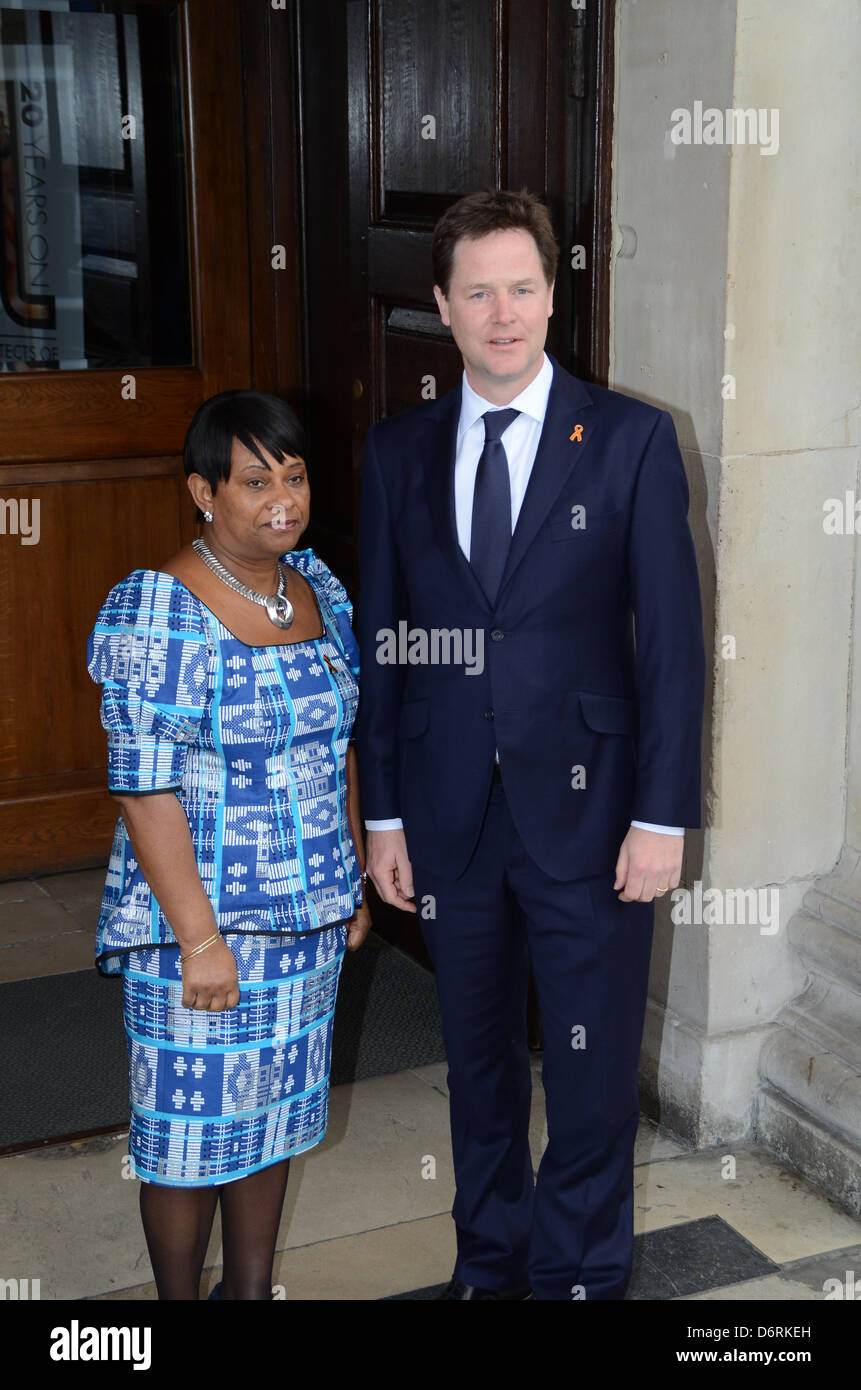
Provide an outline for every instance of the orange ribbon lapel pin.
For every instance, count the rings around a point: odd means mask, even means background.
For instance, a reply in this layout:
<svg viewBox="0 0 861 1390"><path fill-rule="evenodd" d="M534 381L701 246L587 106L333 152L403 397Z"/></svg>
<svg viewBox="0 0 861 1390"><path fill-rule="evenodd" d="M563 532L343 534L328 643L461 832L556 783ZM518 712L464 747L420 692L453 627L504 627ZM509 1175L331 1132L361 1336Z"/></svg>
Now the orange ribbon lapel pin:
<svg viewBox="0 0 861 1390"><path fill-rule="evenodd" d="M581 424L577 424L574 429L569 438L572 441L582 442L583 431L583 427Z"/></svg>

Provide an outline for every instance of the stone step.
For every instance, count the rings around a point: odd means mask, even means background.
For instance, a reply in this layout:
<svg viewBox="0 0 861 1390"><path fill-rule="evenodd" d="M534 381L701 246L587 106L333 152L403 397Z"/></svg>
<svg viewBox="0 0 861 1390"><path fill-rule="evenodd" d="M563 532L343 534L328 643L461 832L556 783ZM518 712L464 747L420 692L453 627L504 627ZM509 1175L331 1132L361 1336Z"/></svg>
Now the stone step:
<svg viewBox="0 0 861 1390"><path fill-rule="evenodd" d="M816 1184L846 1212L857 1219L861 1219L861 1156L857 1149L815 1121L779 1092L767 1086L759 1094L754 1136L783 1162L792 1166L808 1180Z"/></svg>
<svg viewBox="0 0 861 1390"><path fill-rule="evenodd" d="M784 1028L779 1028L764 1044L760 1058L760 1072L764 1081L791 1100L804 1112L830 1131L839 1135L858 1151L859 1167L861 1172L861 1072L833 1053L823 1049L817 1049L804 1038Z"/></svg>
<svg viewBox="0 0 861 1390"><path fill-rule="evenodd" d="M861 1001L855 993L821 975L816 975L802 994L789 1002L779 1011L776 1022L808 1041L816 1051L830 1051L861 1074Z"/></svg>
<svg viewBox="0 0 861 1390"><path fill-rule="evenodd" d="M861 939L856 934L802 909L791 918L788 928L789 940L812 970L822 972L837 982L861 995Z"/></svg>
<svg viewBox="0 0 861 1390"><path fill-rule="evenodd" d="M836 926L856 939L861 947L861 905L849 897L841 896L835 892L824 892L818 887L808 891L805 895L802 910L814 917Z"/></svg>

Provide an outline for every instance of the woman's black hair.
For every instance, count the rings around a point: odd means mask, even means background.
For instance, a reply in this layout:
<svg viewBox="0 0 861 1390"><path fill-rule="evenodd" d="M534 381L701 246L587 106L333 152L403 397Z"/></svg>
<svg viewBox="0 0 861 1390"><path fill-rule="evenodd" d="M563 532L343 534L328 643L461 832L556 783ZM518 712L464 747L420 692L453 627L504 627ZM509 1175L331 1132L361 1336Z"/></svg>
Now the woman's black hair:
<svg viewBox="0 0 861 1390"><path fill-rule="evenodd" d="M229 479L231 470L231 453L234 437L265 463L261 450L265 450L280 462L285 456L306 458L306 440L302 425L294 410L279 397L262 391L239 389L222 392L206 400L197 410L190 424L184 441L183 462L185 477L195 473L206 479L215 495L220 481ZM196 521L203 521L202 513L197 508Z"/></svg>

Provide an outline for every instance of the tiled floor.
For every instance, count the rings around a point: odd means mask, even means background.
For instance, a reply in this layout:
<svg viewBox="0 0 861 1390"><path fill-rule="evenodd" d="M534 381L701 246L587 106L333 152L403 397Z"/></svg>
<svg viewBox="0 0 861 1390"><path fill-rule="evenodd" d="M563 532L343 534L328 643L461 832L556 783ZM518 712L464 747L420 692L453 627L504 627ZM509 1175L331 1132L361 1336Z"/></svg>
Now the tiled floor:
<svg viewBox="0 0 861 1390"><path fill-rule="evenodd" d="M93 939L105 881L104 868L0 883L0 983L93 968Z"/></svg>
<svg viewBox="0 0 861 1390"><path fill-rule="evenodd" d="M449 1278L455 1252L450 1207L453 1197L444 1062L334 1088L331 1097L329 1130L321 1145L293 1161L273 1276L279 1296L289 1299L374 1300L429 1288ZM693 1154L644 1119L637 1141L635 1203L637 1246L630 1298L638 1300L823 1300L826 1279L844 1282L856 1270L861 1289L861 1224L840 1212L817 1190L754 1146L736 1145ZM127 1176L125 1135L117 1135L0 1159L0 1209L6 1214L1 1277L40 1279L41 1299L150 1300L156 1296L138 1214L137 1181ZM92 967L92 935L104 874L99 870L0 885L0 982ZM536 1058L531 1140L536 1162L544 1143L543 1100ZM219 1276L221 1249L217 1217L202 1282L204 1295ZM728 1153L736 1159L735 1177L724 1178Z"/></svg>

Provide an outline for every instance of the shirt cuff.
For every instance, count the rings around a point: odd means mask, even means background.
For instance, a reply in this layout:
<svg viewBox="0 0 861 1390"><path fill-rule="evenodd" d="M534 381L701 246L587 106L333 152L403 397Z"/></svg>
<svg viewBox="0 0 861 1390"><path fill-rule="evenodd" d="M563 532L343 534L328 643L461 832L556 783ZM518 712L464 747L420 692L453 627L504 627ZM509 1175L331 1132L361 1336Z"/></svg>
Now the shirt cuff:
<svg viewBox="0 0 861 1390"><path fill-rule="evenodd" d="M641 822L637 821L632 821L631 826L653 832L678 836L683 836L685 832L683 827L667 826Z"/></svg>
<svg viewBox="0 0 861 1390"><path fill-rule="evenodd" d="M365 828L370 831L379 831L397 829L403 829L403 821L399 818L384 820L365 820Z"/></svg>

